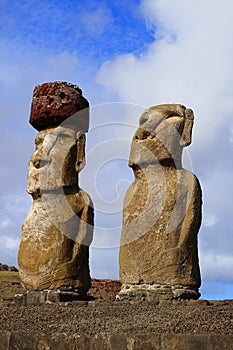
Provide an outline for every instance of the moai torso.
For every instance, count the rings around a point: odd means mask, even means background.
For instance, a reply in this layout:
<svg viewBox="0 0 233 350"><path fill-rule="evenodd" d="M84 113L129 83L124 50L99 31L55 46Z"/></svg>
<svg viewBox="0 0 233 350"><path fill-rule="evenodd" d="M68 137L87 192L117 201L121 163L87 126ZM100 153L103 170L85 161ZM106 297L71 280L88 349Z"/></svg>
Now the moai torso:
<svg viewBox="0 0 233 350"><path fill-rule="evenodd" d="M89 246L92 240L93 222L93 209L91 201L87 193L80 189L78 183L78 173L85 164L85 133L88 129L89 118L88 110L78 111L88 106L88 102L82 97L81 90L76 86L66 83L56 82L39 85L34 89L30 122L39 132L35 138L36 149L29 163L27 191L33 198L32 207L23 225L18 256L19 274L23 287L29 290L38 290L62 288L84 293L90 288L89 259Z"/></svg>
<svg viewBox="0 0 233 350"><path fill-rule="evenodd" d="M193 122L193 112L181 105L159 105L145 111L140 119L140 125L134 136L131 149L129 164L133 169L136 179L127 192L124 203L123 220L120 253L120 276L123 287L117 298L144 298L151 300L165 298L199 298L200 277L197 247L197 236L201 221L201 189L198 181L194 174L182 168L181 159L183 147L191 144L191 134Z"/></svg>

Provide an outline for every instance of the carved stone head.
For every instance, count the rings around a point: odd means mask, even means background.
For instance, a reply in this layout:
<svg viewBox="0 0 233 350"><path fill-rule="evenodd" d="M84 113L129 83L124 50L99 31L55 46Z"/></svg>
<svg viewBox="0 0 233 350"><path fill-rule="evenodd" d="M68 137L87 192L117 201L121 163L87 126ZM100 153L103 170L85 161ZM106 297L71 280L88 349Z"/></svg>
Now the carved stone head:
<svg viewBox="0 0 233 350"><path fill-rule="evenodd" d="M78 185L78 173L85 165L85 134L88 130L89 124L89 102L83 97L81 89L76 85L66 82L56 81L38 85L34 88L30 116L30 123L39 132L35 139L36 149L29 163L27 190L34 198L40 195L41 191L57 190L64 187Z"/></svg>
<svg viewBox="0 0 233 350"><path fill-rule="evenodd" d="M78 173L85 165L85 135L80 132L78 132L73 128L60 127L47 129L39 132L35 139L36 149L30 160L29 165L27 191L29 194L36 196L42 191L48 191L70 186L76 186L78 183Z"/></svg>
<svg viewBox="0 0 233 350"><path fill-rule="evenodd" d="M183 147L188 146L191 142L192 129L194 116L192 110L185 107L179 104L165 104L152 107L146 110L141 116L139 122L139 127L135 133L133 139L129 163L129 166L142 168L150 164L162 163L171 165L172 164L178 168L181 168L181 158Z"/></svg>

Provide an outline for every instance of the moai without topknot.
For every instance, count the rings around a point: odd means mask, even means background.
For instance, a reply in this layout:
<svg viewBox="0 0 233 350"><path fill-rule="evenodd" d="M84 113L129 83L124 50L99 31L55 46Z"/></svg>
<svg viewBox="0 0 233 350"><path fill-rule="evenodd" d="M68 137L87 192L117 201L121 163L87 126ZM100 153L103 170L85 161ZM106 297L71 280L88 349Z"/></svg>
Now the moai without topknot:
<svg viewBox="0 0 233 350"><path fill-rule="evenodd" d="M91 286L91 282L89 270L89 247L92 241L93 229L93 208L91 200L87 193L78 187L78 174L85 164L85 134L88 130L89 124L89 105L87 100L82 96L82 92L78 86L64 82L52 82L36 86L33 93L30 120L32 126L39 131L35 139L36 149L29 163L27 191L33 198L32 206L23 225L18 255L19 276L22 286L28 290L50 290L69 291L84 296Z"/></svg>
<svg viewBox="0 0 233 350"><path fill-rule="evenodd" d="M140 116L139 126L133 138L129 162L129 166L134 170L135 180L130 187L125 197L123 215L123 224L119 257L120 265L120 278L123 286L117 297L119 299L133 299L157 301L161 299L196 299L200 297L199 288L201 283L198 259L197 237L201 222L201 208L202 204L200 183L194 174L182 168L182 149L191 143L191 138L194 116L192 111L179 104L166 104L149 108Z"/></svg>

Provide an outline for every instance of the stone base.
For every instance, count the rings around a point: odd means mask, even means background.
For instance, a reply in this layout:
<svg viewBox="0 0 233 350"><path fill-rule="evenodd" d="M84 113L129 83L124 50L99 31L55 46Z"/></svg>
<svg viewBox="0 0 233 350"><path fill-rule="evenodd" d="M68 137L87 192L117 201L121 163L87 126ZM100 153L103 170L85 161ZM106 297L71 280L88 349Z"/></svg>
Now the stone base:
<svg viewBox="0 0 233 350"><path fill-rule="evenodd" d="M104 349L108 350L125 349L134 349L143 350L147 349L162 350L172 349L187 350L205 349L218 350L228 350L232 348L233 338L233 334L167 334L169 333L158 334L154 333L150 334L127 334L111 332L113 333L101 333L88 336L84 333L68 336L58 332L53 334L46 334L41 332L31 331L25 332L15 331L7 332L3 330L0 334L0 349L8 350L13 349L36 349L65 350L70 349L89 350Z"/></svg>
<svg viewBox="0 0 233 350"><path fill-rule="evenodd" d="M85 293L80 293L68 291L52 290L34 291L30 291L28 290L23 293L14 295L14 303L19 306L36 305L47 303L56 303L63 302L74 301L78 300L85 301L89 300L90 296L89 298Z"/></svg>
<svg viewBox="0 0 233 350"><path fill-rule="evenodd" d="M158 302L162 300L187 299L197 299L201 296L197 289L191 289L190 287L179 285L171 286L167 285L155 284L149 284L146 283L142 284L125 284L115 298L118 300L127 300L144 301L142 300L153 302Z"/></svg>

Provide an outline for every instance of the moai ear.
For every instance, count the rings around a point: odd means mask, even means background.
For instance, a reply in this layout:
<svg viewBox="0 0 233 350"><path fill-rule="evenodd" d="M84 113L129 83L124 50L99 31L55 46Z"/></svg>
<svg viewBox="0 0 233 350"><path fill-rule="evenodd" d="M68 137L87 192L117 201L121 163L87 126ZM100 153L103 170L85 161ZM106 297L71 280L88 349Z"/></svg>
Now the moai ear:
<svg viewBox="0 0 233 350"><path fill-rule="evenodd" d="M180 145L183 147L185 147L191 144L192 132L194 117L193 111L190 109L186 109L185 112L185 119L184 126L180 141Z"/></svg>
<svg viewBox="0 0 233 350"><path fill-rule="evenodd" d="M84 167L85 165L85 143L86 139L85 134L78 133L77 136L77 155L75 167L76 172L80 172Z"/></svg>

